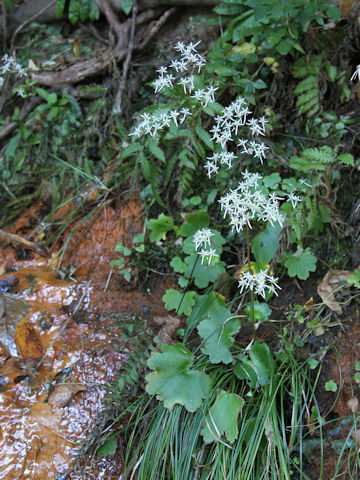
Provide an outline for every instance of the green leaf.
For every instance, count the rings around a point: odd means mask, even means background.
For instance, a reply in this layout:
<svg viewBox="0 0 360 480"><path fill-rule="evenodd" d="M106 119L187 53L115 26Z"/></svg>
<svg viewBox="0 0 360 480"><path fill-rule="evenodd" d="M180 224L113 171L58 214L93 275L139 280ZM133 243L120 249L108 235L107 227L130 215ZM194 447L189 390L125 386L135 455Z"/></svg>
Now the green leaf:
<svg viewBox="0 0 360 480"><path fill-rule="evenodd" d="M272 311L269 307L267 303L255 301L254 304L254 319L250 318L252 317L252 310L251 305L247 305L245 309L246 314L249 320L255 322L263 322L268 321L269 317L270 316Z"/></svg>
<svg viewBox="0 0 360 480"><path fill-rule="evenodd" d="M256 261L266 264L270 262L274 257L279 247L281 237L279 237L280 232L283 228L277 223L273 226L268 222L265 230L261 232L256 236L252 242L251 249L255 257Z"/></svg>
<svg viewBox="0 0 360 480"><path fill-rule="evenodd" d="M190 315L192 308L196 303L195 298L197 293L193 291L189 291L184 294L174 289L168 289L162 299L165 304L166 310L176 310L178 315Z"/></svg>
<svg viewBox="0 0 360 480"><path fill-rule="evenodd" d="M146 391L151 395L156 395L157 399L164 402L165 408L172 409L175 404L181 404L190 412L196 411L200 406L204 398L206 398L210 390L210 378L205 373L195 370L191 370L194 357L190 351L183 345L179 343L171 346L162 343L161 348L162 353L153 353L147 363L148 367L155 371L149 374L145 377L146 383Z"/></svg>
<svg viewBox="0 0 360 480"><path fill-rule="evenodd" d="M206 146L211 150L215 149L214 148L214 144L209 133L204 129L198 125L196 125L195 128L196 133Z"/></svg>
<svg viewBox="0 0 360 480"><path fill-rule="evenodd" d="M186 223L183 224L180 229L180 235L187 237L191 235L195 234L196 231L200 229L209 227L210 223L210 219L209 214L205 211L201 210L197 212L192 214L188 214L185 219Z"/></svg>
<svg viewBox="0 0 360 480"><path fill-rule="evenodd" d="M203 266L197 253L194 253L184 258L187 265L187 267L184 273L186 278L194 278L195 285L199 288L205 288L211 283L215 282L219 276L225 272L225 262L218 260L214 265L215 257L212 261L212 263L210 266L206 264L206 260L205 259Z"/></svg>
<svg viewBox="0 0 360 480"><path fill-rule="evenodd" d="M82 22L88 19L89 13L89 0L80 0L80 21Z"/></svg>
<svg viewBox="0 0 360 480"><path fill-rule="evenodd" d="M159 160L164 163L166 163L166 159L165 155L163 151L155 142L150 139L149 139L146 144L146 145L153 156Z"/></svg>
<svg viewBox="0 0 360 480"><path fill-rule="evenodd" d="M125 14L127 15L131 12L133 5L133 0L121 0L121 6Z"/></svg>
<svg viewBox="0 0 360 480"><path fill-rule="evenodd" d="M271 355L269 348L266 344L255 341L251 348L250 353L250 357L253 365L258 375L260 385L263 386L269 382L271 378L274 366L274 362Z"/></svg>
<svg viewBox="0 0 360 480"><path fill-rule="evenodd" d="M65 9L66 1L67 0L58 0L56 4L55 11L56 14L56 18L60 18L63 14Z"/></svg>
<svg viewBox="0 0 360 480"><path fill-rule="evenodd" d="M120 155L120 159L124 159L141 150L142 149L142 145L138 143L135 143L128 146L122 151Z"/></svg>
<svg viewBox="0 0 360 480"><path fill-rule="evenodd" d="M95 2L95 0L88 0L90 1L89 10L89 19L93 21L96 20L98 20L100 16L100 12Z"/></svg>
<svg viewBox="0 0 360 480"><path fill-rule="evenodd" d="M117 432L116 432L106 439L106 440L96 451L97 454L103 456L113 455L115 452L117 448L117 439L116 441Z"/></svg>
<svg viewBox="0 0 360 480"><path fill-rule="evenodd" d="M329 18L334 20L339 21L341 18L341 13L340 9L336 6L335 5L331 5L326 9L326 13Z"/></svg>
<svg viewBox="0 0 360 480"><path fill-rule="evenodd" d="M308 248L304 251L302 247L299 245L297 250L294 254L290 253L286 253L285 256L286 259L284 264L287 269L289 277L297 277L303 280L307 279L309 276L309 271L314 272L316 269L316 263L317 259L311 252L310 248Z"/></svg>
<svg viewBox="0 0 360 480"><path fill-rule="evenodd" d="M148 221L147 225L152 231L149 237L151 242L155 242L161 240L165 240L167 232L174 230L174 222L172 218L164 215L165 214L160 214L157 219L152 219Z"/></svg>
<svg viewBox="0 0 360 480"><path fill-rule="evenodd" d="M327 391L336 392L338 387L336 383L332 380L330 380L325 383L325 390Z"/></svg>
<svg viewBox="0 0 360 480"><path fill-rule="evenodd" d="M232 356L229 349L234 343L232 336L238 332L240 328L240 320L232 317L231 311L226 308L219 306L217 309L213 308L208 318L200 322L197 328L200 337L204 339L202 351L210 357L210 362L214 364L221 363L227 364L232 362Z"/></svg>
<svg viewBox="0 0 360 480"><path fill-rule="evenodd" d="M342 154L337 157L337 160L340 160L343 164L348 165L354 166L354 159L353 155L349 154Z"/></svg>
<svg viewBox="0 0 360 480"><path fill-rule="evenodd" d="M176 256L177 257L174 257L170 263L170 264L176 273L184 273L186 268L186 264L185 263L180 257Z"/></svg>
<svg viewBox="0 0 360 480"><path fill-rule="evenodd" d="M266 188L273 189L273 190L277 188L281 180L281 175L280 177L279 173L273 173L270 175L268 175L263 178L263 183Z"/></svg>
<svg viewBox="0 0 360 480"><path fill-rule="evenodd" d="M269 348L266 344L255 341L252 346L249 354L250 358L243 356L239 358L240 362L235 365L234 370L235 375L240 379L246 379L251 387L265 386L270 382L273 374L274 366L274 361L271 355Z"/></svg>
<svg viewBox="0 0 360 480"><path fill-rule="evenodd" d="M355 286L356 288L360 288L360 268L358 267L354 272L347 280L347 282L351 285Z"/></svg>
<svg viewBox="0 0 360 480"><path fill-rule="evenodd" d="M80 17L80 0L70 0L68 18L69 16L69 21L73 24L77 23L79 21Z"/></svg>
<svg viewBox="0 0 360 480"><path fill-rule="evenodd" d="M244 405L244 400L239 396L234 393L228 393L221 389L216 400L205 419L205 424L201 431L201 435L203 436L205 443L209 443L219 441L224 433L228 442L231 443L237 439L238 435L238 426L237 422L238 416Z"/></svg>

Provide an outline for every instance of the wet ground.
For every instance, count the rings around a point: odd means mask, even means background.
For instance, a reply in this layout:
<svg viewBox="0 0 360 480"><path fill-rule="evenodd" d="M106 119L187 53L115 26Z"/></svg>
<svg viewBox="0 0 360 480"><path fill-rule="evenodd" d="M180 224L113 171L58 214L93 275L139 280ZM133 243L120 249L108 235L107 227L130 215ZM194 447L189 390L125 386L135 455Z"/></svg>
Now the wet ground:
<svg viewBox="0 0 360 480"><path fill-rule="evenodd" d="M108 387L127 358L121 347L121 324L133 316L145 319L167 315L160 300L166 288L163 280L153 284L151 291L145 291L122 284L119 274L110 264L110 260L120 257L114 251L117 241L127 242L142 231L141 203L132 200L116 209L106 206L93 222L83 225L69 241L59 274L55 270L59 257L55 252L45 257L19 247L7 246L0 251L0 336L2 343L0 350L0 480L41 480L50 478L59 480L84 478L93 479L121 479L121 455L81 459L80 465L88 464L85 470L74 471L75 460L80 445L88 438L106 406ZM13 233L24 234L36 215L36 209L32 209L14 226ZM70 230L63 238L59 245L68 238ZM70 273L70 277L60 278Z"/></svg>
<svg viewBox="0 0 360 480"><path fill-rule="evenodd" d="M136 318L142 322L166 326L165 335L179 327L164 309L161 299L170 281L168 276L154 276L150 289L143 290L137 281L138 272L134 271L129 285L109 263L121 255L114 251L118 241L128 244L133 237L143 230L141 203L135 199L114 207L104 206L94 218L83 224L81 219L62 236L54 250L43 256L18 246L6 245L0 252L0 446L0 480L74 480L121 479L121 444L114 456L100 457L89 454L78 457L79 450L104 417L104 410L109 407L108 396L109 388L127 358L121 334L124 323ZM342 320L332 327L326 326L322 335L310 335L305 346L309 351L331 345L324 358L321 378L317 390L319 408L327 423L323 430L326 444L323 466L319 460L319 431L309 422L309 445L307 456L309 463L304 469L311 479L318 480L323 470L323 480L333 478L339 453L353 425L348 414L359 412L359 386L354 381L355 365L360 359L360 331L358 314L353 306L344 308ZM290 283L283 288L277 303L273 305L274 318L285 319L295 304L312 306L320 301L316 294L317 284L309 282ZM13 225L12 233L26 235L41 218L40 206L34 206ZM332 378L340 388L336 392L325 392L325 382ZM61 248L66 242L67 247L63 256ZM309 318L314 315L309 307Z"/></svg>

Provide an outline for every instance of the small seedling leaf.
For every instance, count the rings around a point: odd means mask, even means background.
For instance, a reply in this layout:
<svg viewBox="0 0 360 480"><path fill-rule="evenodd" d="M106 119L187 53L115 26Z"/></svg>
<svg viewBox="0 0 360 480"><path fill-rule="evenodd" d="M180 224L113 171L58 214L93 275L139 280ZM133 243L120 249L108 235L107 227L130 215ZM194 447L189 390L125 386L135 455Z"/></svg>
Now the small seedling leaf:
<svg viewBox="0 0 360 480"><path fill-rule="evenodd" d="M108 438L106 440L97 450L96 453L99 455L104 456L113 455L115 452L117 448L117 443L116 439L117 433L114 433Z"/></svg>
<svg viewBox="0 0 360 480"><path fill-rule="evenodd" d="M121 5L124 12L127 16L130 13L133 5L133 0L121 0Z"/></svg>
<svg viewBox="0 0 360 480"><path fill-rule="evenodd" d="M332 380L330 380L325 383L325 390L327 391L336 392L338 387L337 388L337 384Z"/></svg>

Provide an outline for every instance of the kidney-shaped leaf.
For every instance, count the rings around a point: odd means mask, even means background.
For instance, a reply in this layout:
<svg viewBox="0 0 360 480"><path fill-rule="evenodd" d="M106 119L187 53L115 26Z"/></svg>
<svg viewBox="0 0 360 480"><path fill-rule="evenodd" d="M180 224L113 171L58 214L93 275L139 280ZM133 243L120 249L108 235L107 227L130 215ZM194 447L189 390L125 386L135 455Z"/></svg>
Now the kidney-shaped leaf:
<svg viewBox="0 0 360 480"><path fill-rule="evenodd" d="M244 399L233 393L228 393L221 389L220 392L215 402L211 408L205 419L205 424L201 431L201 435L203 436L205 442L208 443L221 440L221 437L224 433L229 443L232 443L238 436L238 431L237 418L244 404Z"/></svg>
<svg viewBox="0 0 360 480"><path fill-rule="evenodd" d="M270 380L273 373L274 366L274 362L270 352L269 348L266 344L255 341L249 353L250 358L243 356L239 358L239 362L234 367L234 374L240 379L247 380L250 387L255 387L264 386L269 383Z"/></svg>
<svg viewBox="0 0 360 480"><path fill-rule="evenodd" d="M203 352L209 356L211 363L216 364L221 362L228 365L232 360L232 356L229 349L234 342L232 336L240 330L240 322L237 318L232 318L230 311L226 308L218 306L218 308L212 310L211 315L206 319L200 322L197 328L199 335L203 338L204 342Z"/></svg>
<svg viewBox="0 0 360 480"><path fill-rule="evenodd" d="M156 395L157 399L163 401L166 408L172 409L175 404L181 404L190 412L194 412L201 404L203 399L208 395L210 388L210 379L205 373L191 369L194 358L191 352L183 345L179 343L171 346L164 344L161 347L162 353L153 353L147 363L149 367L155 371L146 376L146 391L151 395Z"/></svg>

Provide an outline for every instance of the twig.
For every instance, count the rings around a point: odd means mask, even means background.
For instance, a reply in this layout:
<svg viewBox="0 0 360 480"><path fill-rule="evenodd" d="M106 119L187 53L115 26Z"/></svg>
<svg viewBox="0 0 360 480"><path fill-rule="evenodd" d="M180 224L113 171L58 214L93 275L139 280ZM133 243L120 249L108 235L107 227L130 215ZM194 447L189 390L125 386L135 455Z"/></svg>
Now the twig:
<svg viewBox="0 0 360 480"><path fill-rule="evenodd" d="M124 64L122 76L115 102L114 113L121 113L121 106L123 94L125 89L126 81L130 64L131 59L134 46L135 30L136 24L137 8L137 4L136 0L134 0L132 11L132 16L129 43L128 49L126 57Z"/></svg>
<svg viewBox="0 0 360 480"><path fill-rule="evenodd" d="M25 119L30 112L40 104L43 100L40 96L36 96L31 98L29 102L24 105L19 114L18 119L19 120L21 121ZM0 142L6 137L10 134L19 126L19 122L17 120L16 122L12 122L4 126L0 131Z"/></svg>
<svg viewBox="0 0 360 480"><path fill-rule="evenodd" d="M161 27L167 20L171 15L177 11L177 7L173 7L165 12L160 18L157 22L155 22L148 27L145 37L146 37L145 40L136 46L135 45L135 50L142 50L150 41L153 37L159 30Z"/></svg>
<svg viewBox="0 0 360 480"><path fill-rule="evenodd" d="M5 241L9 243L15 243L15 244L23 246L38 253L43 256L47 256L46 252L36 243L28 240L18 235L7 232L1 229L0 230L0 240Z"/></svg>
<svg viewBox="0 0 360 480"><path fill-rule="evenodd" d="M108 46L109 43L107 39L101 36L94 26L93 24L86 25L82 23L79 23L80 28L91 35L102 44Z"/></svg>
<svg viewBox="0 0 360 480"><path fill-rule="evenodd" d="M16 37L21 30L27 25L37 18L39 16L57 3L57 0L53 0L52 2L46 5L35 13L35 14L28 18L21 24L17 27L13 34L11 39L10 50L11 53L14 57L14 45Z"/></svg>
<svg viewBox="0 0 360 480"><path fill-rule="evenodd" d="M102 0L102 8L111 29L115 32L117 39L117 43L114 51L119 51L125 48L127 34L129 29L129 22L120 23L116 17L111 7L109 0Z"/></svg>

